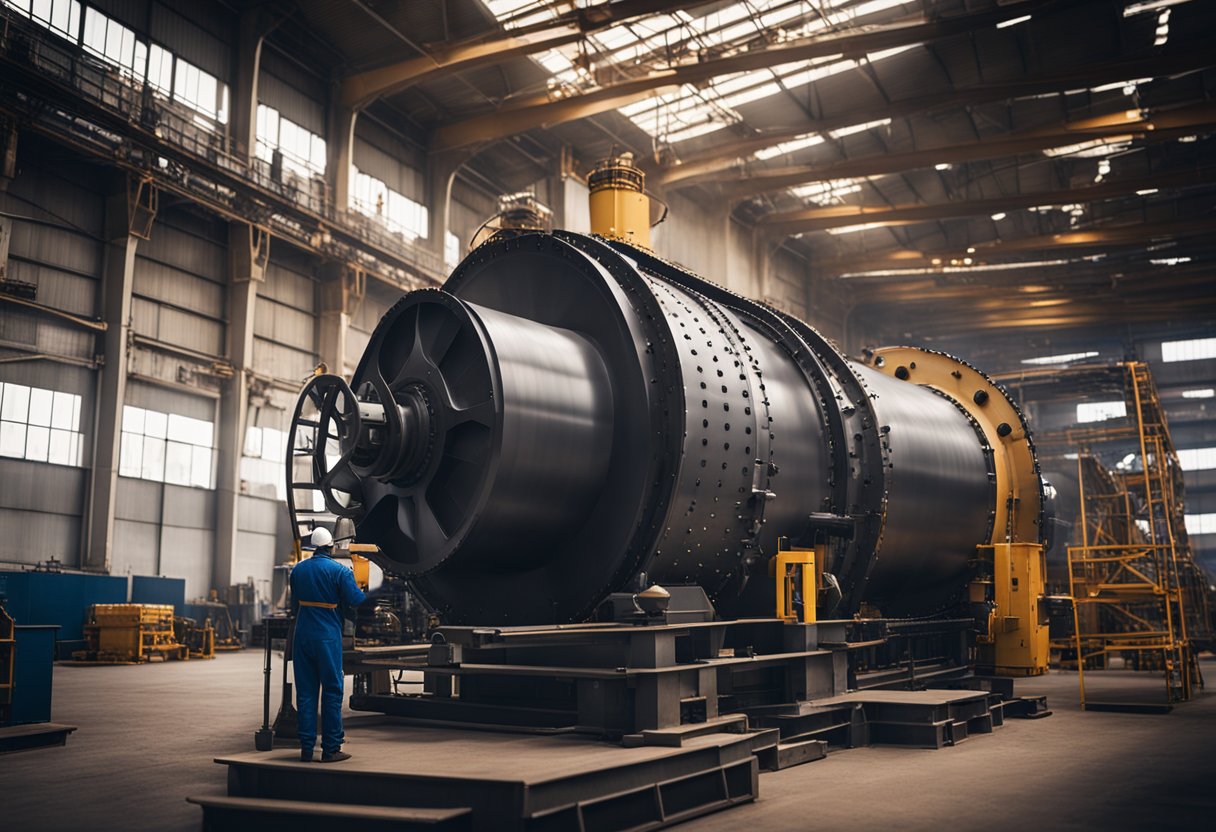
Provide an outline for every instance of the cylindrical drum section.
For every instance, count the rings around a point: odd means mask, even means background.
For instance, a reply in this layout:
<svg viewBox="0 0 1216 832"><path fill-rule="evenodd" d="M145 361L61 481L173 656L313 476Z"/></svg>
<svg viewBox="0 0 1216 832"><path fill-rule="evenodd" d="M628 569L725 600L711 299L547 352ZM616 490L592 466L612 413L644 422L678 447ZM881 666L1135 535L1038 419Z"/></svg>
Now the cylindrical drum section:
<svg viewBox="0 0 1216 832"><path fill-rule="evenodd" d="M881 540L871 568L865 600L889 615L926 614L953 600L960 591L976 546L990 539L992 506L995 495L990 460L984 449L984 439L956 403L923 387L894 379L861 364L854 367L871 389L874 413L887 445L887 504Z"/></svg>
<svg viewBox="0 0 1216 832"><path fill-rule="evenodd" d="M470 304L490 342L501 391L502 425L492 483L477 522L461 549L459 564L516 570L534 567L553 554L557 546L581 526L604 484L613 441L612 392L601 355L587 339L569 330L546 326L512 315Z"/></svg>
<svg viewBox="0 0 1216 832"><path fill-rule="evenodd" d="M848 616L869 602L887 615L930 615L956 599L965 587L975 546L992 541L995 492L989 441L1015 441L1012 411L984 430L956 396L849 361L810 327L627 245L566 232L527 234L481 245L459 266L443 289L409 293L379 323L352 382L366 419L344 439L342 469L327 476L349 488L360 541L377 544L382 567L410 578L416 592L450 624L521 625L586 620L612 592L636 591L651 583L700 585L725 616L772 615L773 584L767 568L782 535L794 546L822 546L823 613Z"/></svg>

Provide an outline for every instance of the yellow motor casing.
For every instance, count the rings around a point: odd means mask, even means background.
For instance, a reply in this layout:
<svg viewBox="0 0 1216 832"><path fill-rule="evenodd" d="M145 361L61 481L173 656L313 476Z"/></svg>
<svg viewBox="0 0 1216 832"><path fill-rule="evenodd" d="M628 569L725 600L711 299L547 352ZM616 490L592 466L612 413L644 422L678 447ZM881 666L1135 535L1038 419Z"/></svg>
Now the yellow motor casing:
<svg viewBox="0 0 1216 832"><path fill-rule="evenodd" d="M1042 546L1034 543L998 543L977 547L983 552L990 552L993 569L993 598L995 609L990 624L988 656L982 658L983 663L991 665L994 673L1006 676L1035 676L1047 672L1049 656L1049 629L1045 613L1040 607L1045 594L1045 564Z"/></svg>
<svg viewBox="0 0 1216 832"><path fill-rule="evenodd" d="M621 154L602 161L588 174L590 221L590 231L608 239L620 240L647 250L651 249L650 228L651 199L645 192L645 175L634 163L632 154Z"/></svg>
<svg viewBox="0 0 1216 832"><path fill-rule="evenodd" d="M618 239L643 248L650 249L650 200L644 193L617 188L607 188L590 193L591 232L610 239Z"/></svg>

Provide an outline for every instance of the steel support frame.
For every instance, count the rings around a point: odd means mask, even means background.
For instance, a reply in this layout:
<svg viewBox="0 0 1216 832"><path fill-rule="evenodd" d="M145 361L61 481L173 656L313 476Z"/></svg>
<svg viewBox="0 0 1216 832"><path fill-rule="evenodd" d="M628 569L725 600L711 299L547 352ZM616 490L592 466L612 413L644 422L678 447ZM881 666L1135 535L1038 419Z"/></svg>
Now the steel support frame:
<svg viewBox="0 0 1216 832"><path fill-rule="evenodd" d="M154 191L150 183L123 178L106 200L104 230L105 234L99 316L108 326L101 335L103 363L98 379L86 519L83 525L82 568L108 572L111 566L120 455L122 415L125 401L131 333L131 310L137 246L140 238L147 236L155 216Z"/></svg>

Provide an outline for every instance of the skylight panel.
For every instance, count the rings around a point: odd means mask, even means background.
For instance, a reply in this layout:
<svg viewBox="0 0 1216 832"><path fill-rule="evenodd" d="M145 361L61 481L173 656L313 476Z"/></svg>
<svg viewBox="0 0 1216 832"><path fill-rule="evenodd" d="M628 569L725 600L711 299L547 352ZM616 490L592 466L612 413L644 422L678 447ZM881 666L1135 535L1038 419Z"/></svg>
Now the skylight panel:
<svg viewBox="0 0 1216 832"><path fill-rule="evenodd" d="M756 159L765 160L778 156L791 153L805 148L823 143L825 138L818 134L811 134L777 144L757 151L754 155Z"/></svg>
<svg viewBox="0 0 1216 832"><path fill-rule="evenodd" d="M1027 359L1023 359L1020 363L1030 365L1050 365L1068 363L1088 358L1095 357L1100 354L1096 351L1087 351L1077 353L1059 354L1043 356Z"/></svg>
<svg viewBox="0 0 1216 832"><path fill-rule="evenodd" d="M781 90L781 86L775 82L765 84L742 91L733 95L720 98L718 103L723 106L731 108L773 95Z"/></svg>
<svg viewBox="0 0 1216 832"><path fill-rule="evenodd" d="M852 135L876 128L890 125L892 121L891 117L877 120L855 125L840 128L829 133L832 138L837 139L847 136Z"/></svg>
<svg viewBox="0 0 1216 832"><path fill-rule="evenodd" d="M1130 144L1133 137L1129 135L1089 140L1084 142L1045 149L1044 154L1050 157L1071 156L1082 158L1106 155L1126 149Z"/></svg>
<svg viewBox="0 0 1216 832"><path fill-rule="evenodd" d="M842 202L841 197L861 191L863 180L851 179L846 178L812 183L795 187L790 189L795 196L822 206Z"/></svg>
<svg viewBox="0 0 1216 832"><path fill-rule="evenodd" d="M866 223L827 229L828 233L834 235L848 234L868 230L884 227L885 223L879 222Z"/></svg>
<svg viewBox="0 0 1216 832"><path fill-rule="evenodd" d="M786 0L755 0L728 5L698 16L687 10L649 15L587 34L586 44L598 65L664 64L671 53L679 60L690 60L701 50L714 49L728 52L763 33L786 39L822 32L870 15L916 4L905 0L875 0L844 8L851 0L825 0L817 5ZM712 80L698 88L683 84L676 95L636 102L618 110L646 133L673 143L715 130L742 119L734 108L778 94L783 87L799 87L859 66L860 61L835 55ZM487 8L510 29L554 18L576 7L576 3L539 0L483 0ZM553 78L549 87L560 87L563 96L589 83L593 74L574 67L579 45L571 44L533 57ZM917 47L912 45L875 52L863 60L874 62Z"/></svg>

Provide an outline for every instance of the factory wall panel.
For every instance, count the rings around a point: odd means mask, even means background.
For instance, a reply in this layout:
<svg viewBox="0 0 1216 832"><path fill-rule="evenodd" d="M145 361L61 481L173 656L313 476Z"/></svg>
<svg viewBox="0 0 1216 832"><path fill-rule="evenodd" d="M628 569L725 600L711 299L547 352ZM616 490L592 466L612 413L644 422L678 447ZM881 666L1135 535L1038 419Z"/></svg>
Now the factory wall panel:
<svg viewBox="0 0 1216 832"><path fill-rule="evenodd" d="M240 583L252 579L259 588L268 587L272 578L278 552L276 536L238 530L237 541L237 555L233 573L233 582Z"/></svg>
<svg viewBox="0 0 1216 832"><path fill-rule="evenodd" d="M401 138L368 118L360 118L357 124L353 153L354 165L362 172L381 180L390 188L417 202L426 204L426 189L424 173L425 157L418 149L404 142Z"/></svg>
<svg viewBox="0 0 1216 832"><path fill-rule="evenodd" d="M306 375L317 365L316 338L317 281L312 275L313 261L311 257L286 245L273 244L264 282L259 285L254 314L254 337L252 367L256 372L279 379L296 381Z"/></svg>
<svg viewBox="0 0 1216 832"><path fill-rule="evenodd" d="M232 37L226 26L234 18L226 8L210 2L198 2L189 4L175 4L175 10L158 3L152 4L150 19L150 37L185 59L223 81L229 80L231 55L226 42Z"/></svg>
<svg viewBox="0 0 1216 832"><path fill-rule="evenodd" d="M153 228L152 239L138 246L133 285L133 329L138 334L166 343L218 357L224 354L225 316L226 253L221 235L225 230L222 222L205 220L181 210L162 212Z"/></svg>
<svg viewBox="0 0 1216 832"><path fill-rule="evenodd" d="M305 352L310 352L314 349L315 331L315 319L312 313L298 310L272 300L259 297L256 305L254 330L255 334L267 340Z"/></svg>
<svg viewBox="0 0 1216 832"><path fill-rule="evenodd" d="M62 515L79 515L82 511L84 494L87 483L87 473L84 468L13 459L3 459L0 473L3 486L0 490L0 506L10 509L41 512Z"/></svg>
<svg viewBox="0 0 1216 832"><path fill-rule="evenodd" d="M287 380L299 380L309 374L316 365L318 360L315 352L298 350L280 345L261 338L255 338L253 349L253 367L258 373L278 379Z"/></svg>
<svg viewBox="0 0 1216 832"><path fill-rule="evenodd" d="M161 412L172 413L213 422L217 420L217 404L215 400L188 392L132 380L127 386L125 403L133 406L157 410Z"/></svg>
<svg viewBox="0 0 1216 832"><path fill-rule="evenodd" d="M79 527L79 519L83 515L87 482L87 467L60 465L0 457L0 508L40 511L64 517L63 523ZM74 394L81 397L79 430L83 434L81 457L85 466L89 464L92 442L94 402L94 373L86 368L44 361L0 363L0 381ZM69 564L79 564L79 537L56 555ZM11 550L6 538L0 537L0 560L10 560L9 554L17 552L15 543ZM56 540L66 540L65 532L56 536Z"/></svg>
<svg viewBox="0 0 1216 832"><path fill-rule="evenodd" d="M204 276L214 281L222 281L226 270L225 240L217 236L223 229L218 223L202 220L186 211L162 212L161 220L155 225L150 239L139 241L139 253L141 257L170 265L194 275Z"/></svg>
<svg viewBox="0 0 1216 832"><path fill-rule="evenodd" d="M316 281L311 275L308 264L301 255L278 254L279 246L272 246L271 257L266 270L266 279L258 288L259 300L270 299L291 308L313 313L316 309Z"/></svg>
<svg viewBox="0 0 1216 832"><path fill-rule="evenodd" d="M87 471L82 468L5 458L0 460L0 481L4 484L0 491L0 562L33 564L53 557L70 566L79 566L81 522L87 485Z"/></svg>
<svg viewBox="0 0 1216 832"><path fill-rule="evenodd" d="M73 566L79 565L78 553L81 530L80 518L20 509L0 508L0 535L5 540L0 561L16 564L33 564L55 558Z"/></svg>
<svg viewBox="0 0 1216 832"><path fill-rule="evenodd" d="M817 325L818 321L811 321L815 311L808 308L809 269L805 261L785 250L778 250L772 257L770 263L770 294L779 301L782 310Z"/></svg>
<svg viewBox="0 0 1216 832"><path fill-rule="evenodd" d="M215 507L215 492L210 490L165 484L163 525L204 530L212 529L214 525Z"/></svg>
<svg viewBox="0 0 1216 832"><path fill-rule="evenodd" d="M205 597L211 587L214 545L214 532L208 529L185 528L167 525L162 528L160 575L186 579L185 593L187 598Z"/></svg>
<svg viewBox="0 0 1216 832"><path fill-rule="evenodd" d="M258 86L258 101L274 108L284 117L320 136L326 137L325 86L317 77L306 74L295 64L286 59L273 49L264 47L262 55Z"/></svg>
<svg viewBox="0 0 1216 832"><path fill-rule="evenodd" d="M36 285L36 302L84 317L96 315L103 245L100 241L105 199L87 186L97 179L93 168L86 174L80 167L65 163L61 169L51 169L32 163L19 165L17 177L0 196L0 211L13 215L6 278ZM34 315L12 304L0 305L0 349L13 348L28 352L90 360L96 353L97 334L59 319L44 315ZM7 371L0 371L0 381L8 377Z"/></svg>
<svg viewBox="0 0 1216 832"><path fill-rule="evenodd" d="M148 23L149 9L152 4L151 0L90 0L89 5L94 6L112 18L139 32L145 32Z"/></svg>
<svg viewBox="0 0 1216 832"><path fill-rule="evenodd" d="M241 495L238 500L238 529L247 532L274 536L277 532L280 517L280 513L286 514L286 507L284 503L277 500L269 500L245 495Z"/></svg>
<svg viewBox="0 0 1216 832"><path fill-rule="evenodd" d="M162 513L163 487L161 483L127 477L120 477L116 496L115 509L116 519L152 524L159 523Z"/></svg>
<svg viewBox="0 0 1216 832"><path fill-rule="evenodd" d="M128 520L116 519L111 561L111 574L118 575L134 574L143 575L157 575L160 552L160 540L159 527L154 524Z"/></svg>
<svg viewBox="0 0 1216 832"><path fill-rule="evenodd" d="M659 255L721 285L727 285L725 267L727 263L727 215L725 210L707 211L695 201L679 195L670 197L670 210L667 220L652 230L652 240Z"/></svg>
<svg viewBox="0 0 1216 832"><path fill-rule="evenodd" d="M352 368L356 366L370 340L370 336L382 317L401 295L391 288L375 285L369 287L365 296L352 311L346 339L347 360Z"/></svg>

